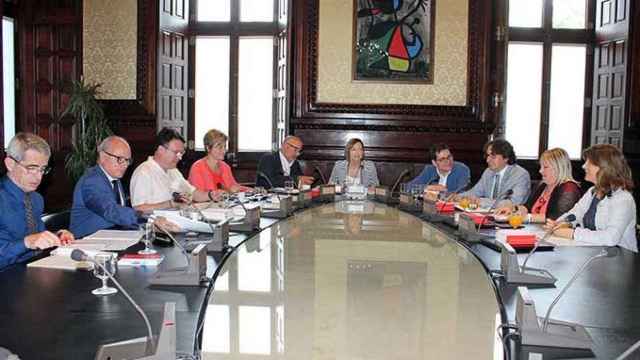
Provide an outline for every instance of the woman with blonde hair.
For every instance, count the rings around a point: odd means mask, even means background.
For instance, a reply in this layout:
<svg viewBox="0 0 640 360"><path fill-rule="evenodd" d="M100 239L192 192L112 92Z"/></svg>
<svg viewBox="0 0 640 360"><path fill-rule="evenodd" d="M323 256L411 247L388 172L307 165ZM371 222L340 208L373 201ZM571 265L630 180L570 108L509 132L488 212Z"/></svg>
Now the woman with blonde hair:
<svg viewBox="0 0 640 360"><path fill-rule="evenodd" d="M581 192L579 185L573 178L570 159L566 151L560 148L553 148L542 153L539 160L540 166L539 172L542 177L542 181L536 189L529 197L525 205L520 205L515 208L509 207L501 208L496 213L500 215L510 215L512 211L528 218L529 222L543 223L548 219L556 219L563 214L571 209L580 198Z"/></svg>
<svg viewBox="0 0 640 360"><path fill-rule="evenodd" d="M364 145L361 139L353 138L347 142L345 149L345 160L341 160L336 162L332 171L329 182L333 184L358 185L362 185L367 187L379 185L379 182L375 165L372 161L364 160Z"/></svg>
<svg viewBox="0 0 640 360"><path fill-rule="evenodd" d="M203 191L224 191L233 193L241 191L248 191L250 188L239 185L236 181L232 174L230 166L223 160L226 152L228 139L227 135L215 129L211 129L205 134L203 140L207 155L195 162L191 167L188 180L193 185L198 189ZM213 200L210 192L210 197Z"/></svg>
<svg viewBox="0 0 640 360"><path fill-rule="evenodd" d="M547 221L547 228L554 228L561 220L566 218L570 215L574 215L576 220L572 222L572 228L560 228L553 233L558 236L596 245L611 246L620 246L637 253L636 226L636 205L631 192L634 186L632 178L631 170L621 151L615 146L608 144L599 144L590 147L583 152L585 176L585 180L594 184L582 197L575 206L556 221Z"/></svg>

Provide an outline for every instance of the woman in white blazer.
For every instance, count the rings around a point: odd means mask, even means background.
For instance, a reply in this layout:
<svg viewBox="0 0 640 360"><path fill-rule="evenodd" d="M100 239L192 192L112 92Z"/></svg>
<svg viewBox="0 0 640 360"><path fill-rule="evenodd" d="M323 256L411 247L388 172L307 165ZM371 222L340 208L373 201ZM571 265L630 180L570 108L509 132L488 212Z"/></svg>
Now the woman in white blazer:
<svg viewBox="0 0 640 360"><path fill-rule="evenodd" d="M372 161L364 160L364 144L360 139L352 138L347 143L345 147L345 160L337 161L335 164L330 177L329 183L334 184L349 185L378 186L379 182L375 165Z"/></svg>
<svg viewBox="0 0 640 360"><path fill-rule="evenodd" d="M553 233L558 236L596 245L609 246L619 246L634 252L638 251L636 236L636 205L631 193L633 185L631 170L621 151L617 147L607 144L598 144L587 149L583 152L585 176L585 180L594 184L582 197L574 207L555 221L548 221L546 227L552 227L573 213L576 219L572 224L574 228L560 228Z"/></svg>

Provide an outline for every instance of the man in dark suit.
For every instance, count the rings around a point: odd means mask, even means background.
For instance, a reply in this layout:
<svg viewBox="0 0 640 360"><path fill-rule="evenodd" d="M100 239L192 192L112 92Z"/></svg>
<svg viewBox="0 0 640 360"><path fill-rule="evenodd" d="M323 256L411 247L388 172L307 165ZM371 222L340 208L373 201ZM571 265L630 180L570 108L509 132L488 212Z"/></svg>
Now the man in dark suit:
<svg viewBox="0 0 640 360"><path fill-rule="evenodd" d="M285 180L292 180L296 184L300 183L304 185L309 185L313 183L313 177L309 176L304 176L302 169L297 159L301 153L303 148L303 143L300 138L293 136L289 136L284 139L278 152L265 155L261 159L258 166L258 170L256 182L256 186L268 188L275 187L284 187Z"/></svg>
<svg viewBox="0 0 640 360"><path fill-rule="evenodd" d="M134 209L128 206L125 192L120 180L131 163L131 149L126 140L117 136L112 136L103 140L98 147L98 156L97 165L88 169L76 184L73 197L73 204L71 212L70 228L76 237L82 237L93 233L99 230L117 227L122 228L137 228L138 218Z"/></svg>

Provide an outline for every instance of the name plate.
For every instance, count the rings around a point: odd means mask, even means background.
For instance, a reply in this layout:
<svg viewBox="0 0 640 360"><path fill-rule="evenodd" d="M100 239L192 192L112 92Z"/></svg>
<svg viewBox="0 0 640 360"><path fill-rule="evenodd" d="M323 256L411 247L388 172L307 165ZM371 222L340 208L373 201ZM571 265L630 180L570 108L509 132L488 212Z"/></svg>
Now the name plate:
<svg viewBox="0 0 640 360"><path fill-rule="evenodd" d="M476 227L476 225L472 218L467 215L463 214L459 214L458 226L459 230L472 233L477 233L478 231Z"/></svg>
<svg viewBox="0 0 640 360"><path fill-rule="evenodd" d="M322 185L320 188L320 194L323 195L334 195L336 190L334 185Z"/></svg>
<svg viewBox="0 0 640 360"><path fill-rule="evenodd" d="M380 196L384 197L387 196L388 192L388 189L385 187L376 187L375 190L375 194L376 196Z"/></svg>
<svg viewBox="0 0 640 360"><path fill-rule="evenodd" d="M414 201L413 197L411 194L401 193L400 196L400 203L404 205L413 205Z"/></svg>

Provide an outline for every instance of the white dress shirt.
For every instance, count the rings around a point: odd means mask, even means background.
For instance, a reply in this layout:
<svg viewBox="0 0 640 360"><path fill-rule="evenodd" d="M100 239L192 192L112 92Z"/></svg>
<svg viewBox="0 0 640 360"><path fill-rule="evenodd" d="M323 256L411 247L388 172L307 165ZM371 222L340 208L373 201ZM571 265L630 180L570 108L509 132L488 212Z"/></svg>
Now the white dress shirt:
<svg viewBox="0 0 640 360"><path fill-rule="evenodd" d="M290 176L291 165L292 166L293 165L293 161L289 162L280 150L279 152L280 160L282 165L282 169L285 176Z"/></svg>
<svg viewBox="0 0 640 360"><path fill-rule="evenodd" d="M436 166L436 171L439 177L439 179L438 184L443 186L446 187L447 185L447 179L451 171L450 171L445 174L441 173L439 169Z"/></svg>
<svg viewBox="0 0 640 360"><path fill-rule="evenodd" d="M148 160L139 165L135 170L132 176L130 184L130 193L132 206L136 206L144 204L155 204L173 199L173 192L191 194L196 190L191 184L187 182L178 169L170 169L166 171L154 160L152 156L149 156Z"/></svg>

